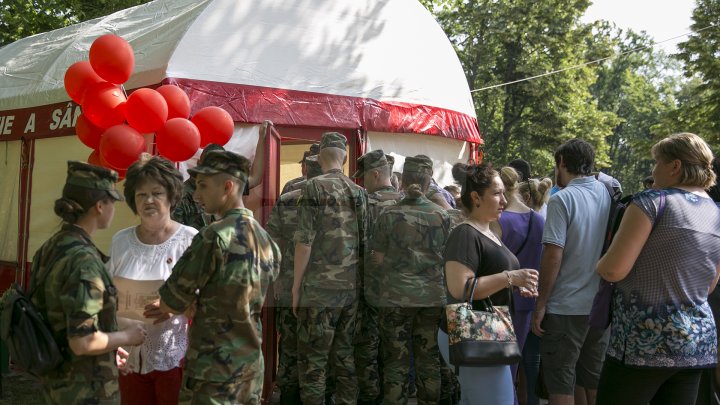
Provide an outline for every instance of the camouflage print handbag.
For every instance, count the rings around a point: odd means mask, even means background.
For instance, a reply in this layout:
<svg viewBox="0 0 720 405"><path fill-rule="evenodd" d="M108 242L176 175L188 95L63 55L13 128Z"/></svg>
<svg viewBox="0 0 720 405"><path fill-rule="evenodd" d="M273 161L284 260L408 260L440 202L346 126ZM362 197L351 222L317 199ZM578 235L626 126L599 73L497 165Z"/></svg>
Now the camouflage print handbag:
<svg viewBox="0 0 720 405"><path fill-rule="evenodd" d="M449 345L449 360L459 372L459 367L468 367L506 365L518 363L521 359L521 353L513 327L508 306L493 306L489 298L480 301L484 307L483 309L473 309L472 299L478 281L477 277L466 282L464 295L465 301L461 303L447 305L446 310Z"/></svg>

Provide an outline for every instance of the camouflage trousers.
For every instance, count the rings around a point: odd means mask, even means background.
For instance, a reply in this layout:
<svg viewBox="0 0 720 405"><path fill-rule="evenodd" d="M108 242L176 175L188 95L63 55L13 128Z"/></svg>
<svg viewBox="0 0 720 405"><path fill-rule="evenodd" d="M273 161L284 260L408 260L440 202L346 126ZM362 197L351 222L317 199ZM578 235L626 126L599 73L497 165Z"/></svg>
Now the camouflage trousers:
<svg viewBox="0 0 720 405"><path fill-rule="evenodd" d="M382 307L379 310L379 327L383 350L384 392L384 399L387 403L398 404L408 404L408 372L410 365L410 347L414 355L418 404L437 404L441 395L441 360L437 340L437 335L443 307L419 308L404 308Z"/></svg>
<svg viewBox="0 0 720 405"><path fill-rule="evenodd" d="M378 327L378 309L361 300L359 305L357 330L354 342L354 347L355 365L357 372L358 385L359 391L358 399L364 401L372 401L381 398L382 381L380 365L378 360L380 347L380 339Z"/></svg>
<svg viewBox="0 0 720 405"><path fill-rule="evenodd" d="M257 405L261 404L262 393L264 374L262 371L265 367L260 367L260 372L252 371L226 382L205 381L188 377L184 374L182 388L180 392L179 404L206 405L231 405L229 404ZM262 366L262 355L260 362ZM258 368L253 366L249 368Z"/></svg>
<svg viewBox="0 0 720 405"><path fill-rule="evenodd" d="M324 404L329 369L334 372L336 382L335 403L340 404L355 404L357 399L357 382L355 374L353 343L358 306L354 291L335 291L304 288L300 302L301 306L298 310L298 327L297 331L298 347L298 370L303 404Z"/></svg>
<svg viewBox="0 0 720 405"><path fill-rule="evenodd" d="M281 391L287 392L295 390L299 390L299 385L297 363L297 321L290 307L276 307L276 329L280 336L279 343L279 356L276 382Z"/></svg>
<svg viewBox="0 0 720 405"><path fill-rule="evenodd" d="M119 393L117 380L106 382L92 381L83 383L64 380L56 380L44 379L43 384L43 395L46 404L56 404L61 405L68 404L93 405L113 405L119 403Z"/></svg>

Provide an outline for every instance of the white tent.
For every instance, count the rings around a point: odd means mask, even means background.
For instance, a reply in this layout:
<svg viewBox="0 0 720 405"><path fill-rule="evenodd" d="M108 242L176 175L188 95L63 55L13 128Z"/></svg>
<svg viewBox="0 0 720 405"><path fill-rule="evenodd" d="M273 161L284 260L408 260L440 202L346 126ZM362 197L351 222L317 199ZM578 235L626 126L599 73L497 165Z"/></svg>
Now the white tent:
<svg viewBox="0 0 720 405"><path fill-rule="evenodd" d="M111 15L24 39L0 48L0 247L0 289L27 278L26 267L36 249L58 228L59 220L53 215L52 202L60 196L68 159L86 160L91 151L76 139L74 125L81 108L69 100L63 88L64 73L72 63L87 59L89 47L97 37L111 32L128 40L135 51L135 71L125 87L129 89L171 83L182 87L190 97L193 112L207 105L219 106L230 112L237 126L228 147L250 156L254 153L259 124L269 118L280 137L267 146L262 205L273 202L281 179L296 173L301 152L325 130L344 132L350 143L350 171L354 168L354 158L368 150L380 148L399 157L423 153L436 159L436 178L440 184L450 183L449 166L474 154L482 143L467 82L458 58L446 36L428 11L414 0L158 0ZM101 249L107 251L113 233L137 222L120 204L112 228L95 235Z"/></svg>

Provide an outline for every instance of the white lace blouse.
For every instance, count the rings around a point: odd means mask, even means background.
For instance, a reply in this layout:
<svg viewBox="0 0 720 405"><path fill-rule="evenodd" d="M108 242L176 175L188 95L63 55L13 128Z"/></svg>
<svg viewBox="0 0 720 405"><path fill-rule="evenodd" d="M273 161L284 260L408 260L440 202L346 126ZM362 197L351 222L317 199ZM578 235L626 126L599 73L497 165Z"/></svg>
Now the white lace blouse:
<svg viewBox="0 0 720 405"><path fill-rule="evenodd" d="M197 230L189 226L181 225L175 233L166 241L157 245L148 245L141 242L136 236L136 227L127 228L115 234L112 241L109 261L107 265L110 275L137 280L166 280L170 275L173 267L189 246ZM147 336L143 345L130 348L127 366L130 371L145 374L154 371L166 371L179 366L185 354L188 344L187 328L189 320L183 315L176 315L162 323L155 325L147 324Z"/></svg>

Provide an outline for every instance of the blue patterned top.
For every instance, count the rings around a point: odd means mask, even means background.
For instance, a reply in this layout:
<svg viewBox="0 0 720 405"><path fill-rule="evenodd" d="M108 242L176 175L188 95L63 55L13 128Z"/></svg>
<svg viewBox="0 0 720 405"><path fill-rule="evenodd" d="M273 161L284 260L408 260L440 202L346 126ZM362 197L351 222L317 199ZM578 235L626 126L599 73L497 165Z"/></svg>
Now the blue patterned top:
<svg viewBox="0 0 720 405"><path fill-rule="evenodd" d="M627 277L616 284L612 305L611 337L607 355L632 366L659 368L698 368L713 367L717 362L716 328L711 310L707 302L708 291L720 262L720 211L712 200L683 190L672 188L666 190L666 208ZM634 202L654 223L661 194L656 190L647 190L634 198Z"/></svg>

